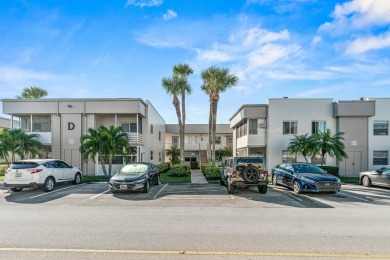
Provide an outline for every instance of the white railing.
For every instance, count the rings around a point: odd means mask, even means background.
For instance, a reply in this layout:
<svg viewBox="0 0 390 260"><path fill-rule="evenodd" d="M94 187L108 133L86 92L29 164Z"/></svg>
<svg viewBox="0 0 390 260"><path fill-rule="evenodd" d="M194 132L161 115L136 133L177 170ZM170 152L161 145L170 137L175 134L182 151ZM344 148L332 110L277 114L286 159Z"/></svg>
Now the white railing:
<svg viewBox="0 0 390 260"><path fill-rule="evenodd" d="M143 135L141 134L134 133L130 132L132 133L127 133L129 138L129 144L132 144L143 145Z"/></svg>

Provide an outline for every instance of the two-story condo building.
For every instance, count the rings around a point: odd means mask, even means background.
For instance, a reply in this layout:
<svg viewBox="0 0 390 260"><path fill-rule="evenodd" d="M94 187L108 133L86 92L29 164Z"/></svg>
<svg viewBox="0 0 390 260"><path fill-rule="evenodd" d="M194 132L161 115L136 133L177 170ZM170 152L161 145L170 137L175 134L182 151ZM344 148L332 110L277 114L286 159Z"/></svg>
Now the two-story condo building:
<svg viewBox="0 0 390 260"><path fill-rule="evenodd" d="M136 161L147 161L155 163L162 162L164 153L165 135L165 122L150 102L135 98L107 99L99 99L90 98L86 99L3 99L3 112L11 116L11 129L20 128L27 133L36 133L40 135L39 139L44 146L44 153L46 158L60 158L73 165L81 168L86 175L102 175L102 170L96 157L96 162L82 163L80 151L80 137L86 134L89 128L97 128L101 125L108 126L112 125L121 127L128 134L130 146L135 148L135 153L125 160ZM114 159L113 171L122 166L125 159L119 156Z"/></svg>

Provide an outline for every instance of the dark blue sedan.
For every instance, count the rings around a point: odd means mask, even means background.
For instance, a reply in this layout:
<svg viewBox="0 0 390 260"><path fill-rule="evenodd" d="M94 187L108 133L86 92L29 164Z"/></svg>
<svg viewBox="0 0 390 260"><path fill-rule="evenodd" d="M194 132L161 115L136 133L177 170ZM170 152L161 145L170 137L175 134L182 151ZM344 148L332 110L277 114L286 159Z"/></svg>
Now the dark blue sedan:
<svg viewBox="0 0 390 260"><path fill-rule="evenodd" d="M326 192L335 193L339 191L341 186L340 179L328 173L322 169L313 164L305 163L281 163L272 169L272 184L285 186L293 189L296 193L305 192Z"/></svg>

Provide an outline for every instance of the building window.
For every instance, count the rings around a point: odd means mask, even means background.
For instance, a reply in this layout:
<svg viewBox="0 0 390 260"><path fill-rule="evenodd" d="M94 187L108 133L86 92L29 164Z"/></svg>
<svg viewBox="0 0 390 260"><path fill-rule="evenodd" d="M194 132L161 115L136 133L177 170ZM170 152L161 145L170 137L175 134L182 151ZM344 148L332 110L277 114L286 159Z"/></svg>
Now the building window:
<svg viewBox="0 0 390 260"><path fill-rule="evenodd" d="M258 127L257 128L258 124L258 120L256 119L249 119L249 135L257 135Z"/></svg>
<svg viewBox="0 0 390 260"><path fill-rule="evenodd" d="M159 141L161 141L161 131L159 131Z"/></svg>
<svg viewBox="0 0 390 260"><path fill-rule="evenodd" d="M326 132L326 121L313 121L312 124L312 134L318 133L321 132L323 133Z"/></svg>
<svg viewBox="0 0 390 260"><path fill-rule="evenodd" d="M185 144L197 144L197 136L185 136Z"/></svg>
<svg viewBox="0 0 390 260"><path fill-rule="evenodd" d="M179 140L178 136L172 136L172 146L174 147L178 147L179 145Z"/></svg>
<svg viewBox="0 0 390 260"><path fill-rule="evenodd" d="M13 125L13 129L21 129L25 132L31 132L31 115L16 115L12 117L13 122L12 123Z"/></svg>
<svg viewBox="0 0 390 260"><path fill-rule="evenodd" d="M143 129L142 124L142 118L140 117L138 117L138 134L142 134L142 127Z"/></svg>
<svg viewBox="0 0 390 260"><path fill-rule="evenodd" d="M388 130L389 122L387 121L374 121L374 126L373 124L374 130L374 135L388 135Z"/></svg>
<svg viewBox="0 0 390 260"><path fill-rule="evenodd" d="M230 137L226 137L226 147L231 148L233 147L233 137L229 136Z"/></svg>
<svg viewBox="0 0 390 260"><path fill-rule="evenodd" d="M291 134L297 134L297 122L295 121L284 121L283 124L283 133L284 135Z"/></svg>
<svg viewBox="0 0 390 260"><path fill-rule="evenodd" d="M159 162L162 162L162 155L161 157L162 153L160 151L159 154Z"/></svg>
<svg viewBox="0 0 390 260"><path fill-rule="evenodd" d="M121 123L121 127L123 132L128 132L126 133L130 132L135 133L137 132L137 124L135 123Z"/></svg>
<svg viewBox="0 0 390 260"><path fill-rule="evenodd" d="M150 151L150 160L153 161L153 151Z"/></svg>
<svg viewBox="0 0 390 260"><path fill-rule="evenodd" d="M373 165L387 165L388 163L388 151L373 151Z"/></svg>
<svg viewBox="0 0 390 260"><path fill-rule="evenodd" d="M287 163L296 162L296 155L290 154L287 150L283 150L282 153L282 161L283 163Z"/></svg>
<svg viewBox="0 0 390 260"><path fill-rule="evenodd" d="M151 124L150 127L150 133L153 134L153 124Z"/></svg>
<svg viewBox="0 0 390 260"><path fill-rule="evenodd" d="M237 129L237 136L238 138L246 135L247 133L247 122L245 121L241 123L240 122L240 126L239 124L236 129Z"/></svg>
<svg viewBox="0 0 390 260"><path fill-rule="evenodd" d="M221 142L221 136L216 136L215 139L215 144L219 144L220 146Z"/></svg>

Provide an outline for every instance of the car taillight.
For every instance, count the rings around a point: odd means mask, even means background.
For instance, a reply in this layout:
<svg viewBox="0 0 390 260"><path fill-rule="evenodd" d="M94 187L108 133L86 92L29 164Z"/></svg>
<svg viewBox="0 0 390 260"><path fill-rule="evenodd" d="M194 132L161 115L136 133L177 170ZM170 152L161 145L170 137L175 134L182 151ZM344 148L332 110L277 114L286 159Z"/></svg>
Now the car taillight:
<svg viewBox="0 0 390 260"><path fill-rule="evenodd" d="M237 172L235 171L232 172L232 177L237 177Z"/></svg>
<svg viewBox="0 0 390 260"><path fill-rule="evenodd" d="M38 172L40 172L44 169L30 169L32 170L27 170L27 172L31 173L29 174L34 174Z"/></svg>

